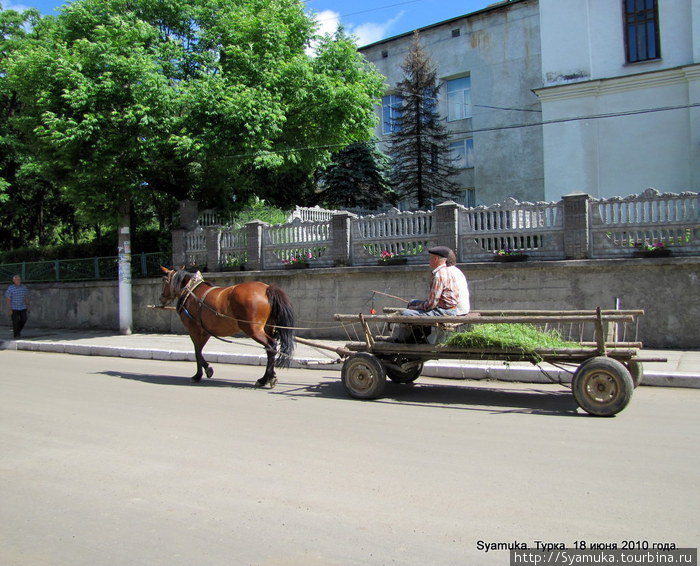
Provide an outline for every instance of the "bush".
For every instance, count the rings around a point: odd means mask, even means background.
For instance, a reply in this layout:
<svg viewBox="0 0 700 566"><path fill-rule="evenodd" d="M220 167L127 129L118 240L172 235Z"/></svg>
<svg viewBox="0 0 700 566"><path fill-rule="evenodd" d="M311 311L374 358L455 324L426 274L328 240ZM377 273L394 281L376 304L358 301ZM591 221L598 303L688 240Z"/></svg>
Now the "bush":
<svg viewBox="0 0 700 566"><path fill-rule="evenodd" d="M117 231L110 231L99 239L89 243L67 244L34 248L28 247L5 251L0 251L0 264L16 263L99 257L110 257L117 256ZM167 254L171 254L171 238L169 233L164 234L156 230L136 231L131 242L132 254L142 253L161 252Z"/></svg>

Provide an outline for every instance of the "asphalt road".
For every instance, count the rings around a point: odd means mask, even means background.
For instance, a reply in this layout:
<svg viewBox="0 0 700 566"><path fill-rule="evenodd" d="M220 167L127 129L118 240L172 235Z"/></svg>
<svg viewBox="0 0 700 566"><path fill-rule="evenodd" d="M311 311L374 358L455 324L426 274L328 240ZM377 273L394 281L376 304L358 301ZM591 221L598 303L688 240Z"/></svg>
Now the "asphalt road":
<svg viewBox="0 0 700 566"><path fill-rule="evenodd" d="M263 368L217 365L214 378L196 387L188 382L195 364L7 351L0 353L0 549L1 565L262 565L508 565L508 551L485 551L486 544L545 541L561 543L643 541L696 548L700 542L697 512L700 507L700 390L641 387L628 407L614 418L593 418L578 410L569 391L561 386L460 382L421 378L415 386L389 385L387 398L366 403L345 397L337 372L281 370L279 387L270 391L252 387Z"/></svg>

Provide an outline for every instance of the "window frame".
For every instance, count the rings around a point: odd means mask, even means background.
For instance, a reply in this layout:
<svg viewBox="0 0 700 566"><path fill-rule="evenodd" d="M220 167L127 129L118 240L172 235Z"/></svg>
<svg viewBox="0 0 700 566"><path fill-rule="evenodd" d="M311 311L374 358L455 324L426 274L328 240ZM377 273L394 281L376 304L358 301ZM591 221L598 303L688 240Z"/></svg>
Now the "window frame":
<svg viewBox="0 0 700 566"><path fill-rule="evenodd" d="M623 29L625 54L625 63L632 64L661 59L658 0L622 0ZM640 45L640 38L643 34L643 38ZM641 3L645 7L640 7ZM640 54L643 49L644 53Z"/></svg>
<svg viewBox="0 0 700 566"><path fill-rule="evenodd" d="M472 118L472 108L471 93L472 89L471 82L471 75L466 75L449 79L445 79L445 86L447 110L447 121L450 122ZM450 92L450 84L465 79L468 81L468 87L458 89ZM461 109L457 116L453 115L452 108L458 104ZM455 97L459 97L459 93L461 93L461 100L455 103L453 101Z"/></svg>
<svg viewBox="0 0 700 566"><path fill-rule="evenodd" d="M476 205L476 189L472 187L465 187L464 192L463 205L467 208L474 208Z"/></svg>
<svg viewBox="0 0 700 566"><path fill-rule="evenodd" d="M450 156L453 164L457 169L462 170L470 169L474 168L474 152L473 137L467 137L465 138L458 139L449 143ZM454 151L457 149L452 147L457 145L462 144L458 151L464 152L464 166L456 165L457 161L454 157Z"/></svg>
<svg viewBox="0 0 700 566"><path fill-rule="evenodd" d="M400 126L397 123L397 119L400 118L400 109L402 102L401 95L391 93L382 97L381 113L382 121L382 135L389 135L400 130ZM384 102L388 100L388 104ZM387 117L387 110L389 114Z"/></svg>

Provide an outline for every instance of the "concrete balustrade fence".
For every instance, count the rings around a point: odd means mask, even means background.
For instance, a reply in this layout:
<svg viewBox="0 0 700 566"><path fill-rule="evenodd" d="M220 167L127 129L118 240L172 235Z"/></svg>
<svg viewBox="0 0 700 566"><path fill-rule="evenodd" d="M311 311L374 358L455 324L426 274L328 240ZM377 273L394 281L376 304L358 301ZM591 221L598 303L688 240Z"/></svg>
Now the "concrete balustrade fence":
<svg viewBox="0 0 700 566"><path fill-rule="evenodd" d="M299 208L289 223L275 226L255 220L240 228L200 225L214 218L209 213L198 223L192 210L182 216L190 224L173 232L173 265L186 265L210 271L218 271L227 266L245 264L247 269L266 270L282 268L295 258L303 257L311 267L375 265L385 253L404 258L408 264L427 263L428 248L435 245L446 245L456 250L459 262L466 263L490 260L498 250L519 251L536 260L591 259L630 257L639 245L661 243L677 256L700 255L700 193L666 194L649 189L640 195L600 200L585 194L569 194L556 203L522 203L510 198L496 205L467 208L449 201L423 212L402 212L396 209L378 215L358 216L349 212Z"/></svg>

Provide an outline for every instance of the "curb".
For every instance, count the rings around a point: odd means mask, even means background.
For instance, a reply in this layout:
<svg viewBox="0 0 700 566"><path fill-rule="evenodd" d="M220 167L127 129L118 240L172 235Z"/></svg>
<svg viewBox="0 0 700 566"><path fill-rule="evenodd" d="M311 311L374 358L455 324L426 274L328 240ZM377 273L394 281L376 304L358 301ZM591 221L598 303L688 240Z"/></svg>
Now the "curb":
<svg viewBox="0 0 700 566"><path fill-rule="evenodd" d="M490 379L507 382L540 383L558 383L570 385L572 377L573 367L571 372L556 368L550 368L543 370L538 367L515 367L511 363L510 367L450 364L436 364L432 362L425 365L422 375L429 377L433 377L453 379ZM676 372L668 372L662 373L645 371L639 385L651 386L693 388L700 389L700 376L695 374Z"/></svg>
<svg viewBox="0 0 700 566"><path fill-rule="evenodd" d="M505 367L493 365L441 363L433 361L425 364L422 376L453 379L496 380L506 382L571 384L572 372L556 368L550 368L543 370L538 367L525 367L512 364ZM195 361L194 353L173 350L136 348L79 344L66 344L59 342L36 342L25 340L0 341L0 350L17 350L92 356L116 357L165 361ZM640 385L650 386L692 388L700 389L700 375L677 372L645 372ZM267 359L265 355L222 353L207 353L207 360L211 363L217 363L262 366L266 365ZM299 369L306 369L340 371L342 364L324 359L304 357L295 357L289 367Z"/></svg>

